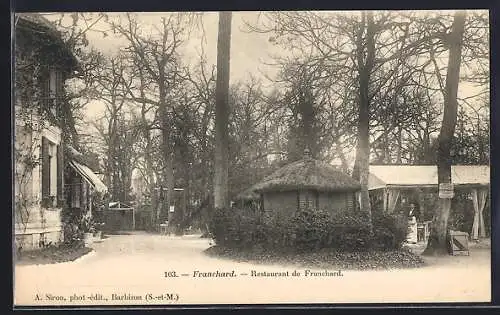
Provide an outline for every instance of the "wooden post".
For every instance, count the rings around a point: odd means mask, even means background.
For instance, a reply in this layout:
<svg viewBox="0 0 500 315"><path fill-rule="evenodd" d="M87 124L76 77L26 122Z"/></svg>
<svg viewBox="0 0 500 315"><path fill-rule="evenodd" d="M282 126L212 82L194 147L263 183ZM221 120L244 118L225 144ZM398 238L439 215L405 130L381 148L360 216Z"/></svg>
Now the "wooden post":
<svg viewBox="0 0 500 315"><path fill-rule="evenodd" d="M383 212L385 215L388 211L388 193L387 188L384 188L383 191Z"/></svg>
<svg viewBox="0 0 500 315"><path fill-rule="evenodd" d="M478 240L479 230L479 223L480 217L479 210L479 206L478 189L473 189L472 192L473 202L474 212L474 216L472 228L471 238L474 240Z"/></svg>
<svg viewBox="0 0 500 315"><path fill-rule="evenodd" d="M132 210L132 230L135 230L135 207L133 207Z"/></svg>

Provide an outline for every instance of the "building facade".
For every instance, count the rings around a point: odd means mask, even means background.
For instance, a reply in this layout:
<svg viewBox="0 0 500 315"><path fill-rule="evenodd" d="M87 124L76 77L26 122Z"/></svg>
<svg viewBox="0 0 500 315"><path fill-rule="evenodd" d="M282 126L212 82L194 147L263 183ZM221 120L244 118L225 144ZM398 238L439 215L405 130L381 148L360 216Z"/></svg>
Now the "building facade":
<svg viewBox="0 0 500 315"><path fill-rule="evenodd" d="M47 20L36 14L15 15L15 63L14 70L15 84L14 107L15 116L14 151L14 194L15 198L14 213L15 242L17 249L34 249L61 242L63 238L63 230L61 220L61 211L64 204L64 153L61 116L64 110L64 82L73 75L78 65L77 60L66 47L59 33Z"/></svg>

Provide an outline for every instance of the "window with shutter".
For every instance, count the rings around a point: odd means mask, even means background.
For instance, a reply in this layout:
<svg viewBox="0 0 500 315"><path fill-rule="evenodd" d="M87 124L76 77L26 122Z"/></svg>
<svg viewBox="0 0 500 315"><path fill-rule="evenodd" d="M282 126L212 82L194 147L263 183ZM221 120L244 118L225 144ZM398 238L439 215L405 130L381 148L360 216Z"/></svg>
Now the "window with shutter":
<svg viewBox="0 0 500 315"><path fill-rule="evenodd" d="M42 78L42 102L44 110L48 111L55 117L59 116L58 103L58 98L62 95L63 85L63 75L60 71L55 68L49 68L44 71Z"/></svg>
<svg viewBox="0 0 500 315"><path fill-rule="evenodd" d="M55 99L57 96L57 71L54 69L50 69L49 74L49 98Z"/></svg>
<svg viewBox="0 0 500 315"><path fill-rule="evenodd" d="M349 211L353 211L355 210L354 206L354 202L352 194L346 194L347 202L347 210Z"/></svg>
<svg viewBox="0 0 500 315"><path fill-rule="evenodd" d="M48 139L42 136L42 153L41 151L42 159L42 202L45 207L49 207L50 191L50 179L51 169L50 153L49 151L50 147L50 143Z"/></svg>
<svg viewBox="0 0 500 315"><path fill-rule="evenodd" d="M312 201L313 201L311 197L312 197L311 192L309 191L307 191L305 195L306 195L306 207L309 211L312 207Z"/></svg>
<svg viewBox="0 0 500 315"><path fill-rule="evenodd" d="M62 117L62 109L63 103L62 105L62 100L64 89L64 73L61 71L57 71L56 74L56 108L58 117Z"/></svg>
<svg viewBox="0 0 500 315"><path fill-rule="evenodd" d="M50 73L48 69L44 69L41 76L41 83L42 91L41 95L44 99L48 99L50 95Z"/></svg>
<svg viewBox="0 0 500 315"><path fill-rule="evenodd" d="M56 201L57 191L58 190L57 185L57 147L54 143L50 142L49 143L50 167L50 194L54 199L54 201Z"/></svg>
<svg viewBox="0 0 500 315"><path fill-rule="evenodd" d="M58 145L57 148L57 197L58 207L62 207L64 203L64 189L63 191L64 183L64 158L63 149L62 145Z"/></svg>
<svg viewBox="0 0 500 315"><path fill-rule="evenodd" d="M302 211L307 209L307 192L305 191L300 191L299 196L299 204L298 206L299 210L303 210Z"/></svg>
<svg viewBox="0 0 500 315"><path fill-rule="evenodd" d="M301 191L299 194L298 204L298 208L301 210L313 210L317 208L319 195L314 191Z"/></svg>
<svg viewBox="0 0 500 315"><path fill-rule="evenodd" d="M41 171L42 175L41 183L42 193L42 206L48 208L55 207L58 203L59 190L62 196L62 188L58 187L64 183L57 177L62 176L62 172L59 176L59 162L58 155L62 155L62 152L58 152L58 146L50 141L46 137L42 137L41 159L42 159Z"/></svg>

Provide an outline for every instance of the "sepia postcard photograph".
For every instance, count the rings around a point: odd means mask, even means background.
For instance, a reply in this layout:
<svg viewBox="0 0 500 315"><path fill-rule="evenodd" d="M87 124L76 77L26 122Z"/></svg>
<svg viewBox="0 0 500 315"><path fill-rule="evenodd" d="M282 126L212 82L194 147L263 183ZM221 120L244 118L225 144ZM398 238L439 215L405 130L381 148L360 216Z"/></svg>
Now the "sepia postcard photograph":
<svg viewBox="0 0 500 315"><path fill-rule="evenodd" d="M12 14L13 207L12 211L13 299L15 307L68 306L79 307L116 306L385 303L491 303L490 75L490 31L489 10L465 10L140 12L33 12Z"/></svg>

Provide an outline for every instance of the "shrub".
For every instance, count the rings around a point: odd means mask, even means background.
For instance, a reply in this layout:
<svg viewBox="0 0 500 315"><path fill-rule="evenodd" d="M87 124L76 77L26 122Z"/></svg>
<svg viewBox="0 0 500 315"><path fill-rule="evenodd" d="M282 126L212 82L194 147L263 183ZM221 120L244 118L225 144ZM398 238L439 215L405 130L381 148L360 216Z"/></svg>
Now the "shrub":
<svg viewBox="0 0 500 315"><path fill-rule="evenodd" d="M328 242L328 237L331 224L330 217L328 212L319 210L302 210L296 212L289 222L284 234L285 239L299 251L318 249L325 246Z"/></svg>
<svg viewBox="0 0 500 315"><path fill-rule="evenodd" d="M300 210L291 215L280 215L278 211L265 219L258 213L246 208L233 208L229 209L219 209L215 211L210 228L217 243L224 247L246 249L252 248L271 249L275 251L289 251L304 252L322 249L333 249L343 251L353 251L366 250L374 248L378 249L389 250L400 248L406 237L406 220L400 217L377 214L373 216L373 234L370 233L369 225L366 217L359 213L341 211L331 215L327 211L319 210Z"/></svg>
<svg viewBox="0 0 500 315"><path fill-rule="evenodd" d="M253 244L256 234L257 217L251 212L247 212L248 209L232 208L226 208L224 209L216 209L212 218L210 229L215 240L220 245L228 247L249 247Z"/></svg>
<svg viewBox="0 0 500 315"><path fill-rule="evenodd" d="M331 220L329 240L330 239L329 247L346 251L351 251L364 249L368 247L370 243L370 231L368 222L365 217L358 213L354 213L345 211L341 211L332 215Z"/></svg>
<svg viewBox="0 0 500 315"><path fill-rule="evenodd" d="M392 215L377 213L372 218L374 235L373 235L371 247L386 250L400 249L406 238L408 225L406 216L402 215Z"/></svg>
<svg viewBox="0 0 500 315"><path fill-rule="evenodd" d="M290 219L275 213L274 214L266 218L262 218L256 226L257 234L258 235L255 239L255 244L262 248L271 249L279 251L285 247L287 247L287 236L290 235L289 229L290 229Z"/></svg>

